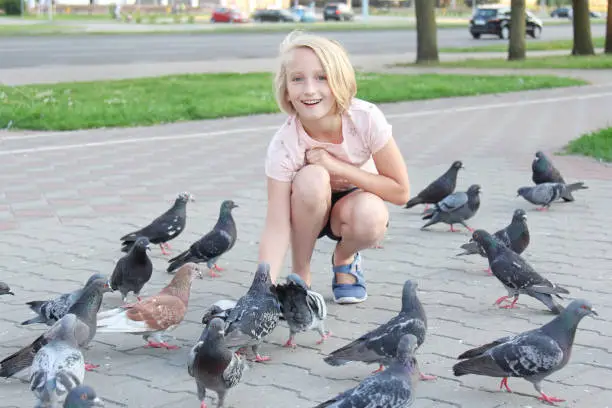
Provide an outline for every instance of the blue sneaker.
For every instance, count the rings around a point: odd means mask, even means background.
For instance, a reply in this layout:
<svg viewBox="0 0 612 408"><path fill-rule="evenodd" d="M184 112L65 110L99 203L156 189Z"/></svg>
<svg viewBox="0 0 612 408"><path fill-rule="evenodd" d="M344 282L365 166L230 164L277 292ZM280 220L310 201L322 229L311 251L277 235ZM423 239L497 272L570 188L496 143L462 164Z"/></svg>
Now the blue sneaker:
<svg viewBox="0 0 612 408"><path fill-rule="evenodd" d="M333 266L332 268L334 275L332 282L332 288L335 302L339 304L351 304L363 302L367 299L366 283L361 268L361 257L359 253L356 253L353 261L351 264L345 265ZM340 284L336 283L336 273L344 273L349 274L355 277L356 282L352 284ZM333 256L332 258L332 266L333 264Z"/></svg>

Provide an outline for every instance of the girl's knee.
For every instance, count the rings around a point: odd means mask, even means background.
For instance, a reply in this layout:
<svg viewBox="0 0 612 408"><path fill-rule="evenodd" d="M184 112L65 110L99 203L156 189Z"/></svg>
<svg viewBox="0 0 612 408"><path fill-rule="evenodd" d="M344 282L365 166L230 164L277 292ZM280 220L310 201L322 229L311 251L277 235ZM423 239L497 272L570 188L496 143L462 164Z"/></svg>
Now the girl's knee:
<svg viewBox="0 0 612 408"><path fill-rule="evenodd" d="M365 241L370 241L374 242L380 240L384 235L387 229L389 218L389 212L383 200L376 196L372 195L363 198L355 203L348 224L349 222L351 232Z"/></svg>
<svg viewBox="0 0 612 408"><path fill-rule="evenodd" d="M304 204L311 206L316 206L325 205L329 200L331 195L330 178L329 173L322 166L316 165L306 165L296 175L292 183L292 191L291 195L292 205L295 203Z"/></svg>

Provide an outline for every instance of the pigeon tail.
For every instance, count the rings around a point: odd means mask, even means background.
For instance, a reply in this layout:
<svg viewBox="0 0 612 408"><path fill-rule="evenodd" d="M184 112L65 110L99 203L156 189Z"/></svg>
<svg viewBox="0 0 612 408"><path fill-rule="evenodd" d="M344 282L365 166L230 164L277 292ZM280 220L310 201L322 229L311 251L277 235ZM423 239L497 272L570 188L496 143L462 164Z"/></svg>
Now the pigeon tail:
<svg viewBox="0 0 612 408"><path fill-rule="evenodd" d="M197 257L193 257L189 249L173 258L168 261L170 264L167 269L167 272L170 273L173 271L178 269L188 262L196 262L198 261Z"/></svg>
<svg viewBox="0 0 612 408"><path fill-rule="evenodd" d="M352 360L346 360L339 356L334 355L330 355L326 357L325 356L324 360L326 363L332 366L341 366L346 364L350 362Z"/></svg>
<svg viewBox="0 0 612 408"><path fill-rule="evenodd" d="M557 302L556 302L554 298L549 294L539 293L537 292L533 294L533 297L537 299L545 305L552 313L556 314L560 314L565 308Z"/></svg>
<svg viewBox="0 0 612 408"><path fill-rule="evenodd" d="M414 197L407 202L404 208L408 209L413 207L419 204L421 204L423 203L423 199L421 197L417 196L415 197Z"/></svg>
<svg viewBox="0 0 612 408"><path fill-rule="evenodd" d="M45 319L41 316L40 315L31 319L21 322L21 325L26 325L38 323L46 323Z"/></svg>
<svg viewBox="0 0 612 408"><path fill-rule="evenodd" d="M565 201L569 202L571 201L575 201L575 199L572 194L573 191L576 191L582 189L588 189L588 186L584 186L584 182L575 182L577 183L568 184L564 190L562 196L561 194L561 198Z"/></svg>
<svg viewBox="0 0 612 408"><path fill-rule="evenodd" d="M453 374L458 377L459 376L471 374L488 376L493 377L507 377L511 375L500 368L494 360L489 355L482 355L456 363L453 367Z"/></svg>
<svg viewBox="0 0 612 408"><path fill-rule="evenodd" d="M29 345L14 353L0 362L0 377L9 378L15 374L28 367L32 364L35 355L43 346L47 344L47 341L43 335L41 335Z"/></svg>

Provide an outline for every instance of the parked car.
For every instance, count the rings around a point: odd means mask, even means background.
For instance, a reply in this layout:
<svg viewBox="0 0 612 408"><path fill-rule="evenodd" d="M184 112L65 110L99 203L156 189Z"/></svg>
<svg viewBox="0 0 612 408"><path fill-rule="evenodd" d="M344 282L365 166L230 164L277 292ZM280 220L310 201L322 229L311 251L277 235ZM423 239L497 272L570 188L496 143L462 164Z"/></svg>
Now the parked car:
<svg viewBox="0 0 612 408"><path fill-rule="evenodd" d="M212 11L210 22L213 23L245 23L249 21L248 16L244 13L242 13L239 9L235 8L223 7L218 7Z"/></svg>
<svg viewBox="0 0 612 408"><path fill-rule="evenodd" d="M551 12L550 15L553 18L565 18L572 19L573 17L573 7L569 7L565 6L567 7L559 7ZM595 11L589 11L590 17L593 18L603 18L603 14Z"/></svg>
<svg viewBox="0 0 612 408"><path fill-rule="evenodd" d="M297 5L299 6L294 6L289 9L292 13L299 17L299 21L302 22L315 22L317 19L315 14L311 9L301 5Z"/></svg>
<svg viewBox="0 0 612 408"><path fill-rule="evenodd" d="M499 36L502 39L509 39L510 31L511 11L509 7L492 6L483 6L478 8L472 17L469 22L469 30L474 39L479 39L482 34ZM543 25L542 21L529 11L526 11L526 33L535 39L541 36Z"/></svg>
<svg viewBox="0 0 612 408"><path fill-rule="evenodd" d="M300 17L286 9L257 9L252 15L252 20L259 22L300 22Z"/></svg>
<svg viewBox="0 0 612 408"><path fill-rule="evenodd" d="M344 3L327 3L324 8L323 15L325 21L331 20L342 21L350 21L354 19L354 13L352 9L348 5Z"/></svg>

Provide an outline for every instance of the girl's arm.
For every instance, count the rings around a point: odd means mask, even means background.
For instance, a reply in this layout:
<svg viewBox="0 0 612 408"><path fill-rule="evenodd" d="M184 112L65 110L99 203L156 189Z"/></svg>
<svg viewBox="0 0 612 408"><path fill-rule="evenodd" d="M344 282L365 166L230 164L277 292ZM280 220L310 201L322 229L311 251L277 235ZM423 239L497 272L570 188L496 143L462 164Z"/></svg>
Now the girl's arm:
<svg viewBox="0 0 612 408"><path fill-rule="evenodd" d="M375 194L385 201L398 205L404 205L410 198L410 186L405 162L393 137L390 137L385 145L372 156L379 173L375 174L366 171L333 157L323 149L315 149L307 152L307 162L322 165L332 174L344 179L365 191Z"/></svg>
<svg viewBox="0 0 612 408"><path fill-rule="evenodd" d="M279 181L268 177L267 182L268 203L265 223L259 246L259 262L265 262L270 264L270 273L272 281L274 283L282 267L286 253L289 247L291 226L290 223L290 205L291 183Z"/></svg>

